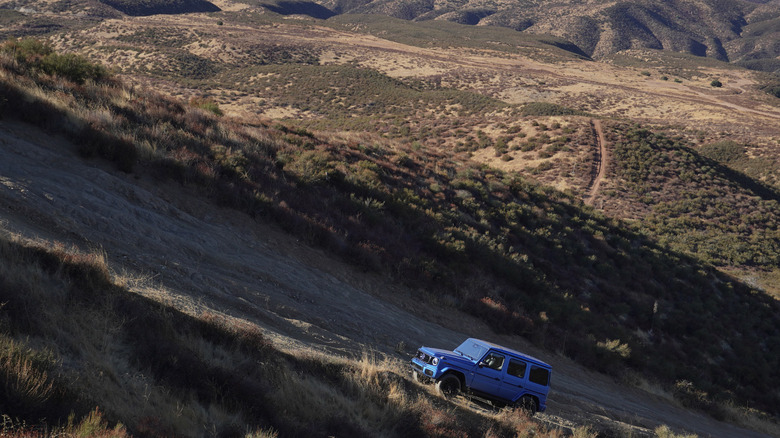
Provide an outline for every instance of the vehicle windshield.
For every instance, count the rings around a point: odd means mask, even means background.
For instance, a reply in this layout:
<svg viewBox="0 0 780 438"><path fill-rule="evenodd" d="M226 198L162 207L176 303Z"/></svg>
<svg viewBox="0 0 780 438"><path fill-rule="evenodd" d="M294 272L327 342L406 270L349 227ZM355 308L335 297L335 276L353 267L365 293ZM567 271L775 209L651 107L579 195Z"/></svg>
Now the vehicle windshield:
<svg viewBox="0 0 780 438"><path fill-rule="evenodd" d="M468 357L475 361L482 357L488 348L480 344L469 338L453 351L455 352Z"/></svg>

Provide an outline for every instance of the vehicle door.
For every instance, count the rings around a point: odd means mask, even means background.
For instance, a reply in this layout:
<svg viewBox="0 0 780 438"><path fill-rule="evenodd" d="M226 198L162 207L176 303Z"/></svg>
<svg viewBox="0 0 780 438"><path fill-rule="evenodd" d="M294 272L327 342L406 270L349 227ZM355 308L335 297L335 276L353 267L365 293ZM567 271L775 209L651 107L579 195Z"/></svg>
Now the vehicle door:
<svg viewBox="0 0 780 438"><path fill-rule="evenodd" d="M500 388L502 383L503 369L506 362L506 355L493 351L489 351L478 364L474 371L474 376L470 389L495 396L499 395Z"/></svg>
<svg viewBox="0 0 780 438"><path fill-rule="evenodd" d="M548 394L549 390L550 372L548 369L532 364L529 371L526 386L529 391L535 392L541 394Z"/></svg>
<svg viewBox="0 0 780 438"><path fill-rule="evenodd" d="M514 401L522 395L522 393L526 392L526 375L528 371L528 363L522 360L514 358L509 358L506 375L504 376L500 392L500 397L506 400Z"/></svg>

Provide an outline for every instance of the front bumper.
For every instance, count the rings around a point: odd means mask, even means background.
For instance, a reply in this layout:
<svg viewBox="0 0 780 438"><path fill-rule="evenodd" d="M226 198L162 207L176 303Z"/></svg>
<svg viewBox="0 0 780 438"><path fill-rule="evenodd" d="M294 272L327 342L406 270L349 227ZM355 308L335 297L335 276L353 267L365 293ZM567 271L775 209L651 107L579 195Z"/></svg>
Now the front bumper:
<svg viewBox="0 0 780 438"><path fill-rule="evenodd" d="M424 376L429 378L433 378L436 372L436 368L433 366L425 363L414 357L410 362L410 367L411 365L412 370Z"/></svg>

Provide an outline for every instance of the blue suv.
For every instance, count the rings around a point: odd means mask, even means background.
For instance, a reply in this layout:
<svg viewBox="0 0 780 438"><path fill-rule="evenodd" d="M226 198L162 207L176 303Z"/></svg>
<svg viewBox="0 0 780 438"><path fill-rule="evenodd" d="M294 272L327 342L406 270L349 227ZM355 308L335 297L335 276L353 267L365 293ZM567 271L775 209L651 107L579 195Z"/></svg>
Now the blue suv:
<svg viewBox="0 0 780 438"><path fill-rule="evenodd" d="M531 415L545 410L552 369L550 365L528 355L486 341L469 338L453 351L425 347L421 347L411 361L412 373L415 380L422 383L435 383L438 392L446 397L450 397L462 393L484 399L494 403L522 408Z"/></svg>

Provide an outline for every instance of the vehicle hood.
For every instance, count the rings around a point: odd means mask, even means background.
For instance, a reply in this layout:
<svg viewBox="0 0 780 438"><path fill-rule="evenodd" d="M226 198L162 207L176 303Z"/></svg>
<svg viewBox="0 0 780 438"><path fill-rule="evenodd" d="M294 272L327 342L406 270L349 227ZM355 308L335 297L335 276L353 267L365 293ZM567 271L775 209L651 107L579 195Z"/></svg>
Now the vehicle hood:
<svg viewBox="0 0 780 438"><path fill-rule="evenodd" d="M477 363L468 357L452 351L450 350L439 349L435 348L424 347L420 349L427 354L433 356L439 357L449 362L465 362L471 364Z"/></svg>

